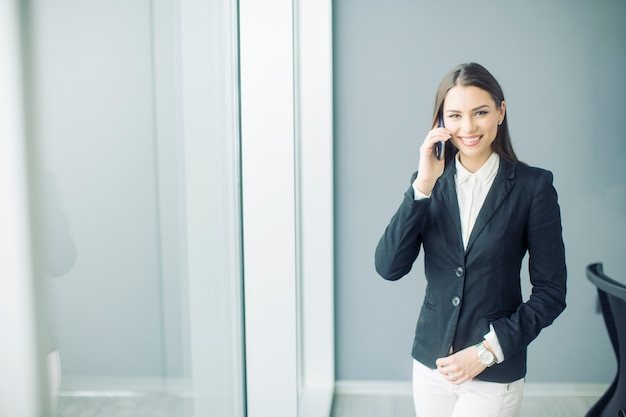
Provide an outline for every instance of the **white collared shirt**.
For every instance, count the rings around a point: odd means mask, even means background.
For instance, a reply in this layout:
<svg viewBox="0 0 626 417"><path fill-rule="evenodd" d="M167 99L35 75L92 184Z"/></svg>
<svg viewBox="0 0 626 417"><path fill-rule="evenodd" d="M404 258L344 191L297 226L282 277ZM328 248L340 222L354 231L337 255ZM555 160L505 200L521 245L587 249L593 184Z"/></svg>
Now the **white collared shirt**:
<svg viewBox="0 0 626 417"><path fill-rule="evenodd" d="M473 173L467 170L462 164L457 153L455 160L456 173L455 176L455 181L461 224L461 230L464 248L466 248L473 228L480 210L493 183L498 171L500 158L498 154L492 153L480 169ZM489 343L496 357L498 364L504 360L504 354L499 343L496 333L492 325L490 325L490 332L484 336ZM418 190L414 181L413 186L415 199L431 198Z"/></svg>
<svg viewBox="0 0 626 417"><path fill-rule="evenodd" d="M499 168L499 155L493 152L480 169L473 173L468 170L461 164L458 152L455 158L456 175L455 176L455 182L459 207L461 226L464 248L467 249L468 242L479 212L483 204Z"/></svg>

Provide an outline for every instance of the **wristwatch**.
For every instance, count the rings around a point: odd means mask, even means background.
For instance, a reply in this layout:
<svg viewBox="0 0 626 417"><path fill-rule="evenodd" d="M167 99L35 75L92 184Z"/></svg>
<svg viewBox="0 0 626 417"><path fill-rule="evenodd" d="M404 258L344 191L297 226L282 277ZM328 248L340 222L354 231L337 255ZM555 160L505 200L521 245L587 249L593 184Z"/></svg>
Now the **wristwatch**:
<svg viewBox="0 0 626 417"><path fill-rule="evenodd" d="M486 366L489 367L495 364L496 360L494 354L487 349L484 345L482 341L476 345L476 346L478 353L478 358L481 363Z"/></svg>

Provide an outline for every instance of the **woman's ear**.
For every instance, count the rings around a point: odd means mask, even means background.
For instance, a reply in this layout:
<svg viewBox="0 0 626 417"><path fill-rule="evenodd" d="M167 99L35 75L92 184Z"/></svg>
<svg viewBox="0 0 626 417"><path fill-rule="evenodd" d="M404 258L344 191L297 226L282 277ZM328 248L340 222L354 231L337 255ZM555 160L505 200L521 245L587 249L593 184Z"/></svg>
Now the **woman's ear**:
<svg viewBox="0 0 626 417"><path fill-rule="evenodd" d="M500 125L503 121L506 113L506 103L503 99L500 106L500 114L499 123Z"/></svg>

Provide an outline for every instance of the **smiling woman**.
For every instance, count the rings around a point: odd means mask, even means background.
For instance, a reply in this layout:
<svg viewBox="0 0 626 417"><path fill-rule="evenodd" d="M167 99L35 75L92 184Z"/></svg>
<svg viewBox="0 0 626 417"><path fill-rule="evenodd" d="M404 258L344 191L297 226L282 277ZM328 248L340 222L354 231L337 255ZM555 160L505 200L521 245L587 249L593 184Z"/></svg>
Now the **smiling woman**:
<svg viewBox="0 0 626 417"><path fill-rule="evenodd" d="M423 245L427 286L416 330L412 353L414 400L417 416L442 417L457 415L455 409L469 416L514 417L519 415L526 371L526 355L528 344L565 309L566 272L560 213L551 173L519 162L512 149L506 123L506 106L500 85L484 67L471 63L457 66L445 76L439 87L434 109L433 126L421 145L419 168L397 212L392 218L376 248L375 260L378 273L387 280L398 280L410 271ZM534 289L528 301L522 302L520 271L525 253L531 255L530 279ZM440 141L447 141L446 161L436 158L433 148ZM442 117L446 127L436 126Z"/></svg>

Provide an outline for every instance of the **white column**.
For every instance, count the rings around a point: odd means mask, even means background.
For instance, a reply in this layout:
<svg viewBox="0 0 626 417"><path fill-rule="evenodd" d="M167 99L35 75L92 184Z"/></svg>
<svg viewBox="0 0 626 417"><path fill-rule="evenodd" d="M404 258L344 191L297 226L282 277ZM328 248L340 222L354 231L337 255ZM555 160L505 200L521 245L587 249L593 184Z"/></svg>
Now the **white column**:
<svg viewBox="0 0 626 417"><path fill-rule="evenodd" d="M297 2L296 25L296 84L298 164L298 173L300 257L301 371L300 417L319 416L329 416L334 390L334 281L333 148L332 37L332 4L330 0L301 0Z"/></svg>
<svg viewBox="0 0 626 417"><path fill-rule="evenodd" d="M297 417L298 394L297 353L295 184L293 42L293 13L291 0L241 0L240 6L241 122L242 148L242 185L246 339L245 337L248 417Z"/></svg>
<svg viewBox="0 0 626 417"><path fill-rule="evenodd" d="M43 373L38 365L43 362L38 354L36 331L36 291L32 263L28 193L26 137L24 125L21 55L24 50L20 40L20 17L18 1L2 0L0 4L0 233L0 334L3 342L0 357L0 416L38 417L44 414L46 409L39 378Z"/></svg>
<svg viewBox="0 0 626 417"><path fill-rule="evenodd" d="M276 416L329 416L334 385L333 294L332 80L331 6L329 1L241 0L240 5L240 40L243 228L245 293L247 404L249 417Z"/></svg>

